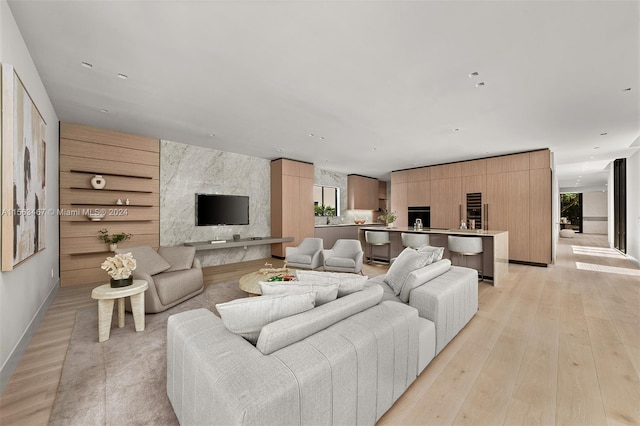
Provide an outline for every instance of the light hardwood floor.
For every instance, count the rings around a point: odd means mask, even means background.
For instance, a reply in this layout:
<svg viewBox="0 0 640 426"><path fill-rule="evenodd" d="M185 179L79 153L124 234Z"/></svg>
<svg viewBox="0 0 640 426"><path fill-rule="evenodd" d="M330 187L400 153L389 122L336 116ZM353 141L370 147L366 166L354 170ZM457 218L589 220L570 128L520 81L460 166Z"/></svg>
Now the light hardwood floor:
<svg viewBox="0 0 640 426"><path fill-rule="evenodd" d="M437 424L508 425L541 424L597 425L614 424L640 424L640 271L630 263L606 248L606 237L579 235L576 239L560 239L556 264L546 268L510 264L510 272L503 286L496 288L486 283L479 283L479 312L451 343L435 359L380 421L381 425ZM60 289L0 400L0 425L44 425L48 422L77 309L96 306L89 294L94 285ZM233 280L264 265L263 260L205 269L206 285ZM363 273L372 276L385 272L386 266L366 265ZM280 266L280 261L272 259L274 266Z"/></svg>

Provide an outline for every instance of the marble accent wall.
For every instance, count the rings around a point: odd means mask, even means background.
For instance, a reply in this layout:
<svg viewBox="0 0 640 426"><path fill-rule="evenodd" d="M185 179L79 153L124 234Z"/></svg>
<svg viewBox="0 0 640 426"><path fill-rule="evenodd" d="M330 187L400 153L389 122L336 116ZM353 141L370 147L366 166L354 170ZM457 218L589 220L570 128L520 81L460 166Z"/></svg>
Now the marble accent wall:
<svg viewBox="0 0 640 426"><path fill-rule="evenodd" d="M160 245L165 246L181 245L185 242L205 241L217 239L232 239L233 234L240 234L242 238L257 236L270 236L270 160L173 142L161 140L160 163ZM233 226L195 226L195 197L196 193L239 195L250 196L250 224ZM204 267L271 257L271 245L261 245L244 248L217 249L197 252L197 256Z"/></svg>

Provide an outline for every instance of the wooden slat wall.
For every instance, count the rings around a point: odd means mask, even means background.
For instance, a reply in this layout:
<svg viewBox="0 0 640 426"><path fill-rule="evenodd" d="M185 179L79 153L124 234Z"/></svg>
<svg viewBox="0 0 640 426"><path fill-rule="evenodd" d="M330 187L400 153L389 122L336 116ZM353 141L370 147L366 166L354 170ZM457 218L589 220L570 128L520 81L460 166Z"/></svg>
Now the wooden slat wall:
<svg viewBox="0 0 640 426"><path fill-rule="evenodd" d="M133 234L133 239L119 243L119 248L147 244L155 248L159 246L159 179L160 151L159 140L61 122L60 131L60 258L61 287L108 281L108 275L99 267L105 258L111 255L106 244L99 239L99 230L107 229L110 234L124 232ZM91 221L85 216L88 210L104 209L107 214L101 221ZM102 175L107 182L104 189L96 190L91 187L90 180L96 174ZM117 199L130 200L130 205L116 205Z"/></svg>

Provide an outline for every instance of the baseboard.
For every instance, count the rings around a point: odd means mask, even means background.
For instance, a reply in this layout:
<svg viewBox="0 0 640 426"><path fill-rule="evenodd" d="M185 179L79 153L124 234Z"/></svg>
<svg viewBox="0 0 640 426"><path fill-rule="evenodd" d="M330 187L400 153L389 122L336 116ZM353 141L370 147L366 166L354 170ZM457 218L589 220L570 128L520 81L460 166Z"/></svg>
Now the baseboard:
<svg viewBox="0 0 640 426"><path fill-rule="evenodd" d="M0 371L0 394L4 391L27 348L34 334L56 296L60 286L59 279L51 290L49 294L45 299L36 313L11 354Z"/></svg>

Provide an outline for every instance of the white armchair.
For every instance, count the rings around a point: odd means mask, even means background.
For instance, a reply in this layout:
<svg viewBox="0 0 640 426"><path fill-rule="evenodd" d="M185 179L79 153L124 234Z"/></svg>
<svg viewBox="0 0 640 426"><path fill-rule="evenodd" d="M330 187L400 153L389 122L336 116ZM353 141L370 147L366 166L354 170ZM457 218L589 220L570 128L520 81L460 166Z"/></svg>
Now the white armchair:
<svg viewBox="0 0 640 426"><path fill-rule="evenodd" d="M315 269L322 265L323 240L320 238L304 238L297 247L285 247L285 261L287 262L287 266L304 269Z"/></svg>
<svg viewBox="0 0 640 426"><path fill-rule="evenodd" d="M329 271L346 272L361 273L363 264L363 252L361 244L359 240L351 239L338 239L332 249L326 250L323 251L324 263L324 270Z"/></svg>

